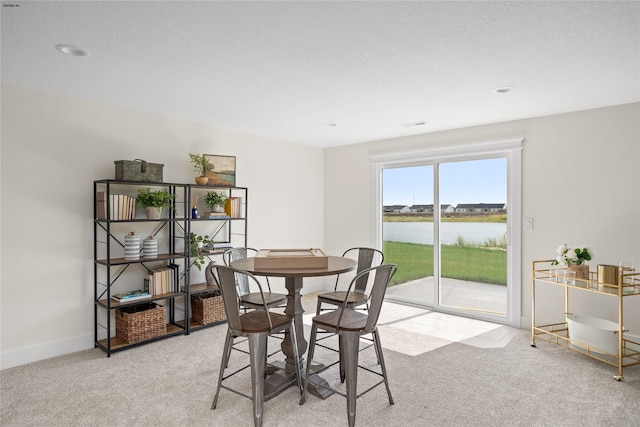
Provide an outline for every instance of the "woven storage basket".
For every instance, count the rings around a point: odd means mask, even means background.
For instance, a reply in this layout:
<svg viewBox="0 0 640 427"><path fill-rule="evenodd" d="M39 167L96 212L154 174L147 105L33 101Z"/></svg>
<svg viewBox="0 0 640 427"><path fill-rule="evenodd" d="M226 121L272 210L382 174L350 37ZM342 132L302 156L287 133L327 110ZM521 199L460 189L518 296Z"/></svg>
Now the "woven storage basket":
<svg viewBox="0 0 640 427"><path fill-rule="evenodd" d="M226 320L226 316L222 296L218 290L212 292L197 294L191 296L191 300L192 316L193 320L206 325Z"/></svg>
<svg viewBox="0 0 640 427"><path fill-rule="evenodd" d="M122 308L116 310L116 337L121 339L130 344L135 343L166 334L166 308L163 306L151 302Z"/></svg>

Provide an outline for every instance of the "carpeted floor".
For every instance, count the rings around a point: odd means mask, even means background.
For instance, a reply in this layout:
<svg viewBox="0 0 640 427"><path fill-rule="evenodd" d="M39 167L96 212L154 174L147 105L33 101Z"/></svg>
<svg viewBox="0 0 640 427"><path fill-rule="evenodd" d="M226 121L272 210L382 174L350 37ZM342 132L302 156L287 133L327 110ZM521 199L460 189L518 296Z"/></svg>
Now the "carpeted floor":
<svg viewBox="0 0 640 427"><path fill-rule="evenodd" d="M539 342L537 349L530 346L530 331L521 329L503 348L483 348L421 336L389 326L381 328L382 342L394 342L384 350L395 405L389 405L384 386L378 387L357 400L357 426L640 426L640 365L626 369L623 382L614 381L615 368L546 342ZM223 390L216 410L211 410L226 324L116 353L108 359L101 350L93 349L1 371L1 401L0 424L5 426L253 426L250 400ZM264 426L347 426L346 400L335 394L324 401L309 395L306 404L299 406L297 389L293 387L265 404ZM375 355L372 348L362 352L361 363L375 368ZM373 381L373 375L361 371L358 379L360 391ZM341 388L335 367L322 375L333 385ZM233 380L248 393L249 371ZM331 351L317 351L317 359L327 362L336 357ZM243 365L247 357L235 351L231 367ZM279 340L270 340L270 345L277 349Z"/></svg>

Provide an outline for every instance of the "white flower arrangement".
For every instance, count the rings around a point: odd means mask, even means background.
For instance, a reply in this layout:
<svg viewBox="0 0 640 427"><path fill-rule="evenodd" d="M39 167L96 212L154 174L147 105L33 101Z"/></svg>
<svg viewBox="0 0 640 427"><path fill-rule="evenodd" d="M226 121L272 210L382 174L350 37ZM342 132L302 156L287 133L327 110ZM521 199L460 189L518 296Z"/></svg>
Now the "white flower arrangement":
<svg viewBox="0 0 640 427"><path fill-rule="evenodd" d="M590 261L592 258L589 247L582 245L577 246L573 247L565 244L561 244L557 249L558 256L551 262L551 265L556 265L561 264L562 266L566 266L574 264L577 265L583 265L586 261Z"/></svg>

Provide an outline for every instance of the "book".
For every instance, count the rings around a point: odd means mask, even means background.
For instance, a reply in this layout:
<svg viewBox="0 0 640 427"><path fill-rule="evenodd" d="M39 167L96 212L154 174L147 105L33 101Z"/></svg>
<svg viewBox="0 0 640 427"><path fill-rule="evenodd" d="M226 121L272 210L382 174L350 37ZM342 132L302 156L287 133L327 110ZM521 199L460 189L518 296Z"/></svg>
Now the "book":
<svg viewBox="0 0 640 427"><path fill-rule="evenodd" d="M113 299L119 302L127 302L147 298L151 296L149 293L142 290L136 290L123 293L117 293L112 296L112 300Z"/></svg>
<svg viewBox="0 0 640 427"><path fill-rule="evenodd" d="M213 215L204 215L204 218L211 219L229 219L230 217L229 215L225 214L217 214Z"/></svg>
<svg viewBox="0 0 640 427"><path fill-rule="evenodd" d="M111 220L126 220L135 219L136 198L131 197L123 194L110 194L108 202L106 196L106 192L97 192L96 196L96 215L97 219L107 219L107 205L109 205L109 214L108 218Z"/></svg>
<svg viewBox="0 0 640 427"><path fill-rule="evenodd" d="M150 294L150 295L154 295L155 294L153 288L153 275L151 274L146 274L144 278L143 285L144 283L144 292L146 292Z"/></svg>
<svg viewBox="0 0 640 427"><path fill-rule="evenodd" d="M168 267L170 271L170 282L169 291L172 292L178 292L180 279L180 267L179 265L174 263L169 263Z"/></svg>

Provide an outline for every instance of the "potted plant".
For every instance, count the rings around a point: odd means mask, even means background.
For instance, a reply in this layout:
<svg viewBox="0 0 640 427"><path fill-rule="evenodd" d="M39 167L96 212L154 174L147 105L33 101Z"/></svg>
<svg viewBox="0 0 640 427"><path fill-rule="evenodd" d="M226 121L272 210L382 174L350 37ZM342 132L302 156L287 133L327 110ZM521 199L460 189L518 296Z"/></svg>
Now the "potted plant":
<svg viewBox="0 0 640 427"><path fill-rule="evenodd" d="M205 175L207 171L211 171L214 169L214 165L207 160L204 154L191 154L190 152L189 156L195 172L200 173L195 179L198 185L205 185L208 183L208 179Z"/></svg>
<svg viewBox="0 0 640 427"><path fill-rule="evenodd" d="M208 191L204 197L205 205L210 209L215 212L223 212L224 208L227 198L224 194L219 193L215 191Z"/></svg>
<svg viewBox="0 0 640 427"><path fill-rule="evenodd" d="M562 265L563 267L567 267L570 272L575 272L575 277L579 279L589 280L589 267L586 262L592 259L589 247L584 245L576 246L570 246L566 244L562 244L557 249L557 256L551 263L551 265Z"/></svg>
<svg viewBox="0 0 640 427"><path fill-rule="evenodd" d="M194 259L193 263L200 271L205 263L204 257L200 251L204 246L208 246L213 244L213 240L207 235L202 236L191 232L189 241L190 247L190 254Z"/></svg>
<svg viewBox="0 0 640 427"><path fill-rule="evenodd" d="M156 219L160 218L163 208L170 208L176 195L163 191L151 191L150 188L138 189L139 194L137 198L136 205L139 207L144 207L148 219Z"/></svg>

